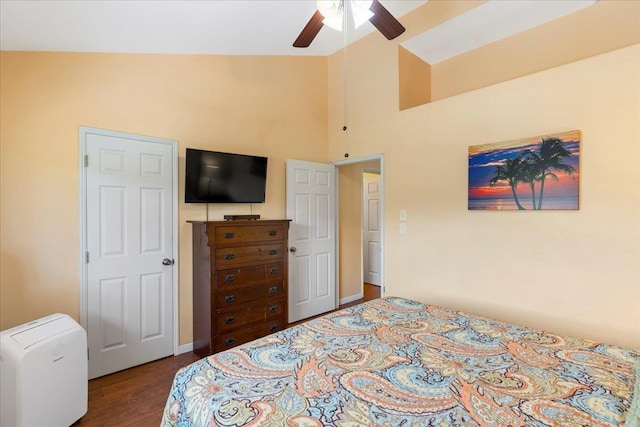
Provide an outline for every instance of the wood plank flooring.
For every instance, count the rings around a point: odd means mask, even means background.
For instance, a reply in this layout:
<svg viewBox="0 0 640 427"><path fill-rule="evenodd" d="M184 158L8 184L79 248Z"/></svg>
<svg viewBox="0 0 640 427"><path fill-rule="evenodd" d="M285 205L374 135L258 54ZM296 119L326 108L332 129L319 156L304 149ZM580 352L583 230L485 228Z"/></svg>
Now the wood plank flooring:
<svg viewBox="0 0 640 427"><path fill-rule="evenodd" d="M159 425L168 394L175 374L179 369L199 359L194 353L190 352L181 355L169 357L89 381L88 413L73 425L82 427L93 426L107 427L114 426L137 426L142 427ZM364 298L340 306L340 309L380 297L380 287L372 285L364 284Z"/></svg>

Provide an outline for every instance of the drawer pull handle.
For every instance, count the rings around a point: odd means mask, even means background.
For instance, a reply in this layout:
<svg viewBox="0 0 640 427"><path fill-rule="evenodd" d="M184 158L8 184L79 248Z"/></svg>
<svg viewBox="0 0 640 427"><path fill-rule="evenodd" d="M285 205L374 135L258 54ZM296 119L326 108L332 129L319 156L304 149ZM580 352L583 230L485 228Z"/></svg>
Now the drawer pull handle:
<svg viewBox="0 0 640 427"><path fill-rule="evenodd" d="M268 235L271 236L275 236L277 235L277 231L275 230L269 230Z"/></svg>
<svg viewBox="0 0 640 427"><path fill-rule="evenodd" d="M224 257L225 260L233 260L235 257L236 256L232 253L227 253L229 254L225 254Z"/></svg>
<svg viewBox="0 0 640 427"><path fill-rule="evenodd" d="M269 274L273 275L278 273L278 269L274 267L275 268L272 268L269 270Z"/></svg>
<svg viewBox="0 0 640 427"><path fill-rule="evenodd" d="M271 294L275 293L279 290L278 289L277 287L271 287L268 289L268 293Z"/></svg>
<svg viewBox="0 0 640 427"><path fill-rule="evenodd" d="M272 332L272 333L277 331L278 329L277 325L274 325L270 327L270 332Z"/></svg>
<svg viewBox="0 0 640 427"><path fill-rule="evenodd" d="M235 319L234 317L228 317L224 319L225 324L230 324L234 323Z"/></svg>
<svg viewBox="0 0 640 427"><path fill-rule="evenodd" d="M224 238L226 239L230 239L234 238L234 233L232 232L228 232L224 234Z"/></svg>
<svg viewBox="0 0 640 427"><path fill-rule="evenodd" d="M226 303L230 303L234 301L235 301L235 295L227 295L224 300Z"/></svg>
<svg viewBox="0 0 640 427"><path fill-rule="evenodd" d="M277 250L271 249L273 250L269 250L268 253L271 257L272 256L277 254Z"/></svg>
<svg viewBox="0 0 640 427"><path fill-rule="evenodd" d="M235 281L236 278L234 274L228 274L227 276L226 274L224 279L226 283L232 282Z"/></svg>
<svg viewBox="0 0 640 427"><path fill-rule="evenodd" d="M269 313L273 313L277 312L278 308L278 305L272 305L274 306L270 306L268 310L269 310Z"/></svg>
<svg viewBox="0 0 640 427"><path fill-rule="evenodd" d="M225 340L225 344L228 345L230 345L234 343L235 341L235 339L233 338L229 338Z"/></svg>

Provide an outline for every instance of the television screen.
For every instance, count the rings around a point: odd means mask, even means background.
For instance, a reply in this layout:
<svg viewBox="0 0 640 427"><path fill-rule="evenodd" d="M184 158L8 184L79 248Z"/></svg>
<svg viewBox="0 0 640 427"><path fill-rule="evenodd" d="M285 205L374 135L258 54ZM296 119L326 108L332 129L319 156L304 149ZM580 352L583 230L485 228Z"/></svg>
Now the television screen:
<svg viewBox="0 0 640 427"><path fill-rule="evenodd" d="M265 199L267 164L267 157L218 152L186 148L186 157L185 198L185 203L263 203Z"/></svg>

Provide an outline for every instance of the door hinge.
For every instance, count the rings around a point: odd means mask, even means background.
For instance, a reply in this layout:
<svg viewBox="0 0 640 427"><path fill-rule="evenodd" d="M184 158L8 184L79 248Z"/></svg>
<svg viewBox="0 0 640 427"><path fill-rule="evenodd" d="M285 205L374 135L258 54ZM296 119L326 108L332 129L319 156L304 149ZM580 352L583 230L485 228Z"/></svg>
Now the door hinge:
<svg viewBox="0 0 640 427"><path fill-rule="evenodd" d="M87 265L90 261L90 255L88 251L86 253L86 257L85 257Z"/></svg>
<svg viewBox="0 0 640 427"><path fill-rule="evenodd" d="M89 166L89 157L90 156L86 155L84 157L84 166L87 167Z"/></svg>
<svg viewBox="0 0 640 427"><path fill-rule="evenodd" d="M87 349L87 358L89 361L90 357L90 352L88 347Z"/></svg>

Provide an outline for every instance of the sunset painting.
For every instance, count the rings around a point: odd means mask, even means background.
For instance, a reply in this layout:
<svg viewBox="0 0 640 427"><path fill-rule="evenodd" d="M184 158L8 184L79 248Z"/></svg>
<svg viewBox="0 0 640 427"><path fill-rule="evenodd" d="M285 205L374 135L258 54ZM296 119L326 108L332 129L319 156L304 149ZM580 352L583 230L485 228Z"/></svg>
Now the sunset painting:
<svg viewBox="0 0 640 427"><path fill-rule="evenodd" d="M579 178L580 130L568 132L469 147L468 210L578 210Z"/></svg>

